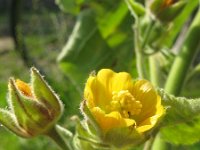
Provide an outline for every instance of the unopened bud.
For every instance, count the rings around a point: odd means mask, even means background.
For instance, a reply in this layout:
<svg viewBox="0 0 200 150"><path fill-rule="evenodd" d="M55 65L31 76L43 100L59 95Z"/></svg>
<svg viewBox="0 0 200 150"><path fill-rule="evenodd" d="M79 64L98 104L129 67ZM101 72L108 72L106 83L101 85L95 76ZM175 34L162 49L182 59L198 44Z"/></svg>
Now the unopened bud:
<svg viewBox="0 0 200 150"><path fill-rule="evenodd" d="M187 0L147 0L147 7L148 7L150 12L153 17L159 20L164 23L170 22L171 21L176 17L178 16L185 6L187 2Z"/></svg>
<svg viewBox="0 0 200 150"><path fill-rule="evenodd" d="M33 137L42 134L44 134L53 127L60 117L63 111L63 105L56 94L53 91L40 74L35 68L31 68L31 81L30 85L20 80L14 80L12 77L9 81L8 88L9 86L8 100L9 108L8 110L0 109L0 122L9 129L18 135L24 137Z"/></svg>

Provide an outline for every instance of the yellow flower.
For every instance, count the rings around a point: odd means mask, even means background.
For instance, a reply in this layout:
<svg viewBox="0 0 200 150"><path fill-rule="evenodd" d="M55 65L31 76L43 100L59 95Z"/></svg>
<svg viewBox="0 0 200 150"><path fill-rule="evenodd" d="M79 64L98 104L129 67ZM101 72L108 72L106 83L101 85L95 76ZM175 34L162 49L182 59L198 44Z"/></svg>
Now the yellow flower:
<svg viewBox="0 0 200 150"><path fill-rule="evenodd" d="M96 121L100 128L103 132L105 134L111 130L116 129L124 128L135 129L137 133L141 134L145 132L150 131L157 123L163 114L164 112L164 108L161 104L161 99L155 90L151 83L146 80L139 80L133 81L131 75L125 72L116 73L109 69L101 69L96 76L92 75L88 78L85 88L84 93L84 99L86 100L86 104Z"/></svg>

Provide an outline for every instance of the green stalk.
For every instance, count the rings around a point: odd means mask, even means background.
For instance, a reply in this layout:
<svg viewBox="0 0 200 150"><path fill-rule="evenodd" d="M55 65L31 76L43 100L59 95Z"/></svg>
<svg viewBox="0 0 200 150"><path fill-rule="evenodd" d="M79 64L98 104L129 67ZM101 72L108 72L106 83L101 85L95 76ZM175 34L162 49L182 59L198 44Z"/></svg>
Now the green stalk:
<svg viewBox="0 0 200 150"><path fill-rule="evenodd" d="M186 38L185 43L182 47L179 53L176 57L171 69L168 77L166 83L165 87L165 91L174 95L179 95L183 86L185 80L189 69L192 62L196 55L196 54L200 48L200 41L199 37L200 33L200 11L198 11L188 31L187 37ZM162 140L160 137L160 134L158 134L154 142L152 149L155 150L166 150L170 149L170 145Z"/></svg>
<svg viewBox="0 0 200 150"><path fill-rule="evenodd" d="M151 34L151 32L156 22L156 21L151 19L149 22L149 24L145 32L144 39L141 47L144 52L144 49L149 40L149 38Z"/></svg>
<svg viewBox="0 0 200 150"><path fill-rule="evenodd" d="M160 70L159 63L156 57L156 54L152 55L150 55L149 58L150 74L150 80L153 85L157 87L160 87L161 83L160 82L161 77L160 74Z"/></svg>
<svg viewBox="0 0 200 150"><path fill-rule="evenodd" d="M165 87L165 91L171 94L175 95L179 95L183 86L185 80L189 69L194 58L195 58L196 54L200 48L200 37L199 39L200 31L200 11L198 11L190 27L186 38L185 43L182 47L173 64L167 80L166 83Z"/></svg>
<svg viewBox="0 0 200 150"><path fill-rule="evenodd" d="M140 39L140 32L139 28L140 30L139 25L140 27L139 23L139 19L136 19L135 21L135 25L133 29L134 29L134 44L135 48L136 60L136 65L138 73L138 76L141 78L147 78L145 68L144 57L142 51Z"/></svg>
<svg viewBox="0 0 200 150"><path fill-rule="evenodd" d="M147 142L146 140L143 150L151 150L154 139L154 137L151 137Z"/></svg>
<svg viewBox="0 0 200 150"><path fill-rule="evenodd" d="M171 145L168 143L166 143L163 139L162 141L161 135L159 132L156 136L152 145L152 150L170 150L171 149Z"/></svg>
<svg viewBox="0 0 200 150"><path fill-rule="evenodd" d="M65 142L61 136L61 134L60 136L56 129L56 127L54 127L46 133L46 136L50 137L62 150L70 150L70 149Z"/></svg>

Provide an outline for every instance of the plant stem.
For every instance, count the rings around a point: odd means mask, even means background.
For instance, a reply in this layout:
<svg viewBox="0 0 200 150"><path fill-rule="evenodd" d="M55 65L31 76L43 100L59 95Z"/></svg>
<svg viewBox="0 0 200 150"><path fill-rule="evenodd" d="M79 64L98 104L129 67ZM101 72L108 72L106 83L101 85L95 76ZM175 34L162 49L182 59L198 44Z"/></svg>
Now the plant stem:
<svg viewBox="0 0 200 150"><path fill-rule="evenodd" d="M171 69L168 77L166 83L165 87L165 91L171 94L175 95L179 95L183 86L185 80L187 75L187 73L193 60L195 57L197 52L200 48L200 41L199 37L200 33L200 12L199 10L194 19L193 22L190 27L188 31L188 33L186 39L184 43L185 43L181 48L180 52L179 53L176 57ZM154 142L152 150L166 150L170 149L170 145L162 140L160 137L160 134L158 134Z"/></svg>
<svg viewBox="0 0 200 150"><path fill-rule="evenodd" d="M147 141L146 142L144 146L143 150L151 150L154 139L154 137L152 137Z"/></svg>
<svg viewBox="0 0 200 150"><path fill-rule="evenodd" d="M153 85L156 86L160 87L162 83L161 82L162 79L161 78L159 64L157 60L157 58L155 54L149 57L150 71L150 79ZM150 146L147 146L151 148L147 149L148 150L152 149L153 150L169 150L171 146L169 144L162 140L161 136L160 138L160 133L159 133L155 136L157 137L152 138L152 141ZM145 146L146 148L146 143ZM144 150L146 150L145 148Z"/></svg>
<svg viewBox="0 0 200 150"><path fill-rule="evenodd" d="M158 133L155 138L152 145L152 150L170 150L171 149L171 145L167 143L163 140L162 139L160 133Z"/></svg>
<svg viewBox="0 0 200 150"><path fill-rule="evenodd" d="M46 133L46 136L50 137L61 149L66 150L70 150L70 149L65 142L61 136L60 136L55 127L52 128L52 129L47 132L49 133Z"/></svg>
<svg viewBox="0 0 200 150"><path fill-rule="evenodd" d="M169 74L165 87L165 91L171 94L178 95L180 94L182 88L187 75L187 73L190 67L192 62L196 55L196 54L200 48L200 41L199 37L200 33L200 11L198 11L189 29L186 39L184 43L185 43L182 47L177 57L176 57Z"/></svg>
<svg viewBox="0 0 200 150"><path fill-rule="evenodd" d="M136 65L138 73L138 76L141 78L146 78L145 65L144 60L144 56L142 55L142 51L140 43L140 38L139 23L139 19L136 19L135 22L135 26L133 27L134 31L134 44L135 48L136 60Z"/></svg>
<svg viewBox="0 0 200 150"><path fill-rule="evenodd" d="M150 72L150 80L153 85L157 87L161 87L161 82L160 84L161 79L160 81L161 77L160 72L159 63L156 57L157 57L155 53L154 55L149 56L149 60Z"/></svg>
<svg viewBox="0 0 200 150"><path fill-rule="evenodd" d="M145 32L144 39L142 43L141 49L144 50L145 47L148 42L152 29L154 26L156 22L154 22L156 21L151 19L148 26L146 31Z"/></svg>

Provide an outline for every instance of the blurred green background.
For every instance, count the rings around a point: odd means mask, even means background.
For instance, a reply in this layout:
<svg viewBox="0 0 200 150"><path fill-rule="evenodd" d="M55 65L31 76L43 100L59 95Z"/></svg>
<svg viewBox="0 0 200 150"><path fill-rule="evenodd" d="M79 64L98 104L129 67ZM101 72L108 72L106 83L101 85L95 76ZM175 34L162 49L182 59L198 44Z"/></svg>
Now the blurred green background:
<svg viewBox="0 0 200 150"><path fill-rule="evenodd" d="M74 122L70 119L73 115L77 115L81 117L79 110L79 104L82 98L83 88L88 75L91 71L103 68L111 68L117 71L127 71L137 78L137 73L135 65L135 57L133 49L133 39L132 26L134 19L130 14L127 7L123 1L117 0L116 1L100 0L93 1L87 0L69 0L64 1L60 0L55 1L51 0L46 0L42 1L36 0L0 0L0 107L6 107L7 85L9 77L15 77L27 82L30 80L29 74L29 70L32 65L38 68L52 87L61 98L65 105L65 110L59 124L74 131ZM20 138L5 129L4 127L0 126L0 150L31 150L33 149L42 150L46 149L51 150L56 150L57 148L55 144L45 137L39 137L32 139L26 139ZM183 96L196 97L200 96L199 90L200 83L196 82L200 77L197 73L194 78L189 80L182 93ZM198 149L199 144L188 147L184 145L184 149ZM183 149L182 145L176 148ZM198 57L195 63L199 62Z"/></svg>
<svg viewBox="0 0 200 150"><path fill-rule="evenodd" d="M68 117L78 112L80 98L78 100L76 95L69 91L73 91L74 87L69 86L69 79L64 76L58 66L56 59L63 46L66 42L75 22L75 17L62 12L55 3L56 2L50 0L42 1L35 0L23 1L18 1L18 4L13 4L14 1L1 0L0 3L0 107L6 107L7 85L9 77L13 77L18 78L27 82L30 80L29 73L30 66L36 66L42 73L56 92L59 94L65 105L66 110L60 123L61 124L70 126L69 123ZM41 137L28 140L18 137L7 130L4 127L0 126L0 150L31 150L36 149L41 150L45 149L56 150L57 146L50 140L45 137ZM20 9L13 13L18 12L16 19L17 25L15 28L20 35L21 36L19 41L24 44L25 48L21 48L21 45L17 51L16 49L12 31L12 11L14 10L11 5L20 5ZM22 53L27 53L28 58L31 63L27 62L27 60L23 59Z"/></svg>

